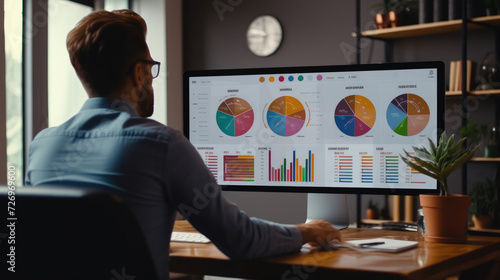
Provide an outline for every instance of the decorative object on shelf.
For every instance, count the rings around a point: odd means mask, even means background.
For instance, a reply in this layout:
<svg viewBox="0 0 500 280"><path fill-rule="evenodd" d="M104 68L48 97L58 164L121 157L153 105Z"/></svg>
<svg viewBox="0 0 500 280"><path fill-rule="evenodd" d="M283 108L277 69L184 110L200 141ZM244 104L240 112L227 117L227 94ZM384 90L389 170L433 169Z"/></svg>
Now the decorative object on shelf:
<svg viewBox="0 0 500 280"><path fill-rule="evenodd" d="M478 83L476 90L487 90L496 89L500 88L500 61L497 54L494 52L488 52L482 62L479 68Z"/></svg>
<svg viewBox="0 0 500 280"><path fill-rule="evenodd" d="M487 179L482 182L476 182L473 186L473 188L470 194L472 198L471 205L469 210L472 216L472 219L476 228L489 228L493 221L497 222L500 217L500 186L497 182Z"/></svg>
<svg viewBox="0 0 500 280"><path fill-rule="evenodd" d="M377 13L375 16L375 21L377 25L377 28L380 29L386 28L388 27L390 22L389 23L389 18L387 14L381 13Z"/></svg>
<svg viewBox="0 0 500 280"><path fill-rule="evenodd" d="M483 0L486 10L486 15L489 16L496 15L500 14L500 0Z"/></svg>
<svg viewBox="0 0 500 280"><path fill-rule="evenodd" d="M248 47L255 55L264 57L272 54L278 49L281 44L283 36L282 28L279 22L275 17L268 15L260 16L253 20L248 29L247 34L247 43Z"/></svg>
<svg viewBox="0 0 500 280"><path fill-rule="evenodd" d="M384 0L382 12L375 14L375 20L379 29L390 27L394 27L414 24L418 24L418 0Z"/></svg>
<svg viewBox="0 0 500 280"><path fill-rule="evenodd" d="M463 146L467 138L463 138L455 144L454 135L451 135L448 140L444 131L439 138L437 145L429 138L429 148L421 147L413 147L415 157L405 150L406 156L400 156L407 165L421 173L436 179L439 183L440 195L426 194L420 194L420 203L423 209L426 223L426 231L425 242L453 243L465 243L467 240L466 230L469 207L471 202L471 196L467 195L462 195L450 194L448 189L447 178L452 172L463 165L471 158L478 147L470 145Z"/></svg>
<svg viewBox="0 0 500 280"><path fill-rule="evenodd" d="M485 145L484 151L485 155L483 156L488 157L498 157L500 154L500 152L498 148L498 131L497 127L493 126L488 132L488 139Z"/></svg>
<svg viewBox="0 0 500 280"><path fill-rule="evenodd" d="M367 219L378 219L378 204L376 203L371 199L369 201L368 209L367 207L366 213Z"/></svg>

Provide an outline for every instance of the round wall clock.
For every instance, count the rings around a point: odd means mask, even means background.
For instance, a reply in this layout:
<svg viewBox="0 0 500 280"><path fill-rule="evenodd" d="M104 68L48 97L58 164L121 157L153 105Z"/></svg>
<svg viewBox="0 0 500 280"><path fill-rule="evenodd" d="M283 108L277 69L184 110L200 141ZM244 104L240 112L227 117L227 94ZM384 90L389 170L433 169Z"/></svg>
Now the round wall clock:
<svg viewBox="0 0 500 280"><path fill-rule="evenodd" d="M253 20L248 29L247 34L247 43L248 47L255 55L262 56L268 56L274 53L279 47L281 43L283 35L281 26L278 20L272 16L266 15L261 16Z"/></svg>

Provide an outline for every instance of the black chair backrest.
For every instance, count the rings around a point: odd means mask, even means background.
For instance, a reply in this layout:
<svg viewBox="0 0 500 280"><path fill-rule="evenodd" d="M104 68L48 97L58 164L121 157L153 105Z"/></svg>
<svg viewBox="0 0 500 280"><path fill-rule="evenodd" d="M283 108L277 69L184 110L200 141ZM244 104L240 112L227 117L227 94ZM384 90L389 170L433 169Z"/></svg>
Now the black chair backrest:
<svg viewBox="0 0 500 280"><path fill-rule="evenodd" d="M65 187L50 187L44 186L16 188L14 197L5 186L0 186L0 219L2 224L6 223L8 227L0 226L0 260L2 271L0 275L0 279L103 279L107 280L134 279L157 279L154 265L142 232L134 216L118 197L102 190ZM12 266L16 272L8 271ZM7 278L1 276L6 274Z"/></svg>

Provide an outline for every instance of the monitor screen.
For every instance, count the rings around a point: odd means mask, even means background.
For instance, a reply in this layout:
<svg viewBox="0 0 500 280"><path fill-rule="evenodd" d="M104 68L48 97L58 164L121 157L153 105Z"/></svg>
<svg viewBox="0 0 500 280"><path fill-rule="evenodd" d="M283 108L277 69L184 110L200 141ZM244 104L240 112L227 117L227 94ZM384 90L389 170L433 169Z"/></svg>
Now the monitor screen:
<svg viewBox="0 0 500 280"><path fill-rule="evenodd" d="M428 138L435 140L444 127L444 66L442 62L417 62L389 64L273 68L194 71L186 72L184 78L184 127L186 135L197 150L219 184L226 190L323 193L356 193L413 194L438 191L436 181L408 167L400 158L404 151L413 152L412 146L428 145Z"/></svg>

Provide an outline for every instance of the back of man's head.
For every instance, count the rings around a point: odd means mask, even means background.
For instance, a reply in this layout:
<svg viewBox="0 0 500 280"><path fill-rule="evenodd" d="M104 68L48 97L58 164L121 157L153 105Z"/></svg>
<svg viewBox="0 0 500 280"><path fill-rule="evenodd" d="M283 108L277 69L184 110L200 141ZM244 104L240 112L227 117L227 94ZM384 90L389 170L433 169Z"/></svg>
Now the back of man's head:
<svg viewBox="0 0 500 280"><path fill-rule="evenodd" d="M83 84L95 94L105 97L114 91L120 89L130 71L131 67L136 61L145 57L149 51L145 40L147 28L144 20L141 16L134 12L129 10L121 10L109 12L102 10L93 12L82 19L72 31L67 35L67 47L70 57L71 62Z"/></svg>

